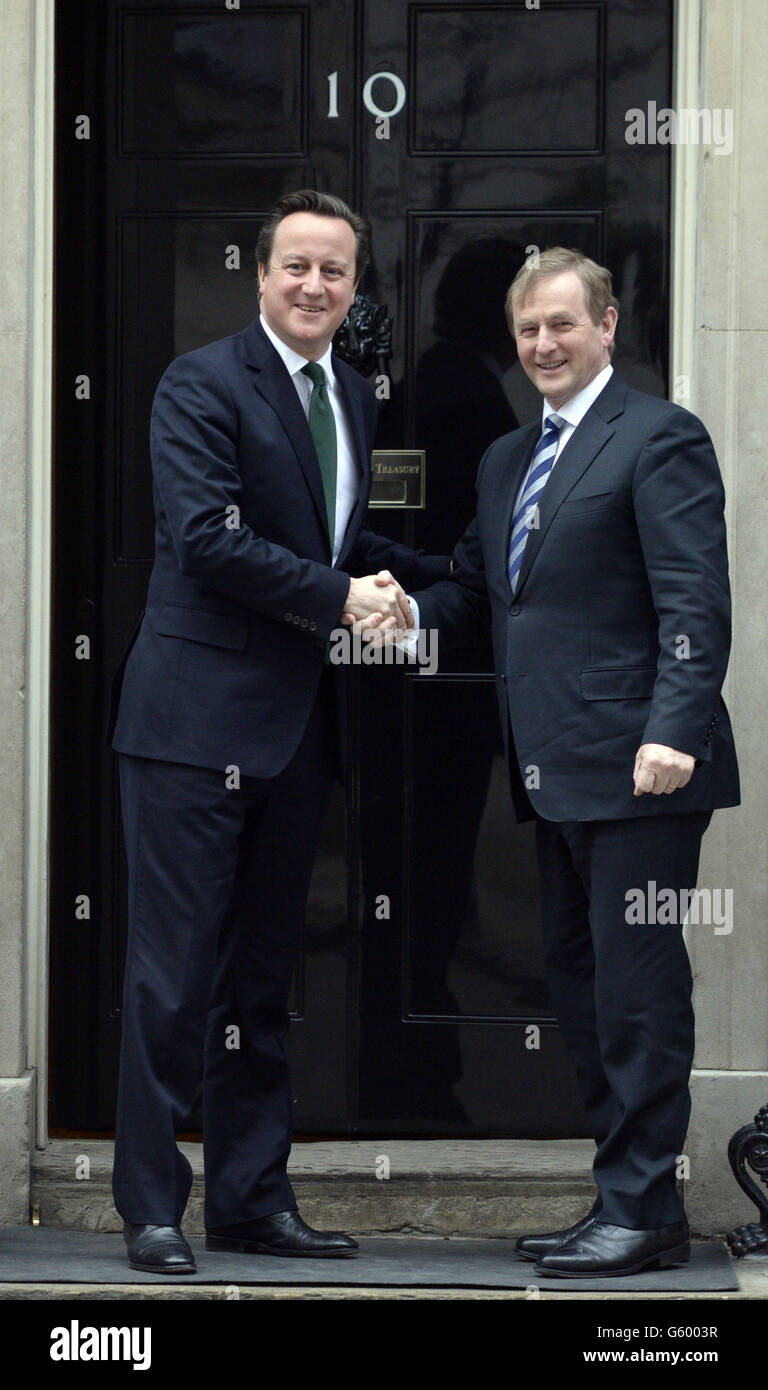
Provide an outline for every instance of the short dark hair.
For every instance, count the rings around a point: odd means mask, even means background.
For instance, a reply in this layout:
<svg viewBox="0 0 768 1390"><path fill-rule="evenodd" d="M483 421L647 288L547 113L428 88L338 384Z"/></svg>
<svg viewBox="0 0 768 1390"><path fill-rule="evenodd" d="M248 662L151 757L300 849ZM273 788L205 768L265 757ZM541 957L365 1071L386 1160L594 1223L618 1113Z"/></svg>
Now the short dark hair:
<svg viewBox="0 0 768 1390"><path fill-rule="evenodd" d="M358 282L370 260L371 226L365 218L353 212L343 199L311 189L303 189L282 196L268 212L260 230L256 247L256 261L268 269L272 253L275 230L283 219L297 212L309 212L317 215L343 219L350 225L355 235L356 245L356 257L355 278Z"/></svg>

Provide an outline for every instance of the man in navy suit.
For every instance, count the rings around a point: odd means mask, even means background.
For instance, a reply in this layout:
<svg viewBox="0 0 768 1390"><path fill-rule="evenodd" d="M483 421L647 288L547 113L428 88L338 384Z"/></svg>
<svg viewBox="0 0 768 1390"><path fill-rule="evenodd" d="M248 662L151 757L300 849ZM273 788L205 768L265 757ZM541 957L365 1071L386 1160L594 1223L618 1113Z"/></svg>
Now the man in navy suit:
<svg viewBox="0 0 768 1390"><path fill-rule="evenodd" d="M370 533L365 523L377 405L372 387L332 353L331 340L349 310L368 257L370 227L339 199L305 189L281 198L264 222L257 248L262 313L245 330L173 360L157 387L150 428L156 522L155 555L145 612L116 678L109 738L118 754L129 877L129 916L113 1188L132 1267L164 1273L193 1271L195 1259L180 1229L192 1173L175 1140L202 1076L207 1247L292 1255L347 1256L357 1245L341 1233L312 1231L301 1219L286 1171L291 1131L291 1089L283 1047L289 990L320 823L330 784L343 759L343 674L325 658L329 636L341 622L374 618L386 629L414 624L401 583L423 586L448 573L449 560L425 556Z"/></svg>
<svg viewBox="0 0 768 1390"><path fill-rule="evenodd" d="M476 516L455 549L452 577L415 596L421 627L438 629L443 653L485 623L492 631L498 696L517 820L536 819L548 978L564 1038L574 1060L597 1149L594 1166L598 1196L590 1213L572 1229L522 1238L517 1250L543 1273L565 1277L624 1274L689 1258L688 1233L675 1179L690 1112L688 1083L694 1048L691 973L681 928L697 875L701 840L714 808L739 804L739 779L729 719L721 694L730 647L730 608L723 489L712 443L701 421L679 406L635 390L613 372L610 359L618 313L609 272L577 252L555 247L521 269L510 288L506 309L523 367L544 398L542 418L491 443L478 466ZM378 619L362 624L375 642Z"/></svg>

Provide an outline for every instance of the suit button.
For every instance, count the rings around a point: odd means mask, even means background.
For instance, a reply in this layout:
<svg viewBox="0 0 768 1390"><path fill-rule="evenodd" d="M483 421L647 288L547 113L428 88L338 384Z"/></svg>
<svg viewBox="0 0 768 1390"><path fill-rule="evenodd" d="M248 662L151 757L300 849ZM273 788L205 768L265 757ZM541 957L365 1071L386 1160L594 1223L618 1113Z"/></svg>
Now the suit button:
<svg viewBox="0 0 768 1390"><path fill-rule="evenodd" d="M312 621L314 622L310 622L309 627L312 632L316 631L317 626L316 622Z"/></svg>
<svg viewBox="0 0 768 1390"><path fill-rule="evenodd" d="M292 620L294 625L300 625L301 621L300 616L298 615L294 615L293 620Z"/></svg>
<svg viewBox="0 0 768 1390"><path fill-rule="evenodd" d="M502 673L501 676L502 683L507 684L507 677L506 673Z"/></svg>
<svg viewBox="0 0 768 1390"><path fill-rule="evenodd" d="M301 627L305 629L309 626L309 622L306 618L301 620Z"/></svg>
<svg viewBox="0 0 768 1390"><path fill-rule="evenodd" d="M284 617L287 622L291 622L293 618L293 617L292 613L288 612L284 614Z"/></svg>
<svg viewBox="0 0 768 1390"><path fill-rule="evenodd" d="M519 604L515 603L510 605L509 611L510 615L515 616L519 615L521 609Z"/></svg>

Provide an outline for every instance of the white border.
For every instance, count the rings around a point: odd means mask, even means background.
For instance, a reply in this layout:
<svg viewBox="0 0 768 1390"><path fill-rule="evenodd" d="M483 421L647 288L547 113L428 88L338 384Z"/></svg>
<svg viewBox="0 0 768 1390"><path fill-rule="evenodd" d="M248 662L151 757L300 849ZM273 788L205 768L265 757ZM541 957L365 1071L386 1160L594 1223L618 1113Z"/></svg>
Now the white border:
<svg viewBox="0 0 768 1390"><path fill-rule="evenodd" d="M27 1066L36 1070L36 1146L47 1144L48 1058L48 911L49 789L51 593L51 547L53 309L54 119L54 0L35 0L31 38L33 75L30 224L31 281L29 359L26 590L27 615L26 640L24 891L24 954L27 1026Z"/></svg>

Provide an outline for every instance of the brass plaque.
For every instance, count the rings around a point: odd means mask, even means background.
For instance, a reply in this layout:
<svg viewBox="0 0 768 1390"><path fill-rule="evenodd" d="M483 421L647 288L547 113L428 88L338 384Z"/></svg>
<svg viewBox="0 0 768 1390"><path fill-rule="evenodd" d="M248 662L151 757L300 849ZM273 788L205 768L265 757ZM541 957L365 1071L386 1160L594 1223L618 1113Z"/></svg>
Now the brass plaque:
<svg viewBox="0 0 768 1390"><path fill-rule="evenodd" d="M424 450L412 449L395 450L381 449L372 452L372 481L369 507L375 508L425 509L425 467L426 455Z"/></svg>

